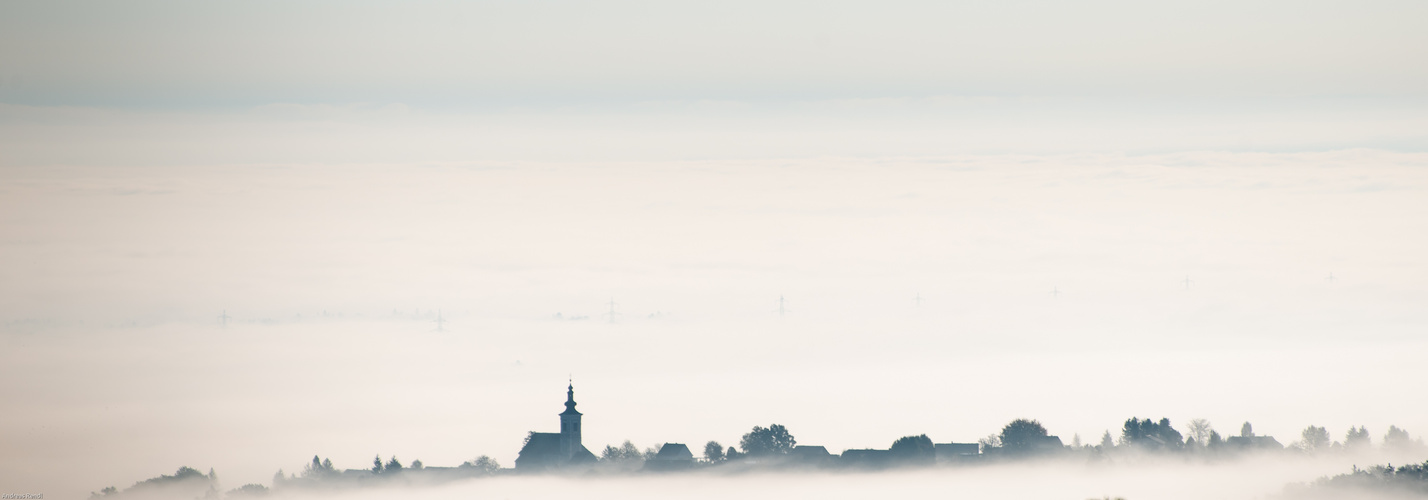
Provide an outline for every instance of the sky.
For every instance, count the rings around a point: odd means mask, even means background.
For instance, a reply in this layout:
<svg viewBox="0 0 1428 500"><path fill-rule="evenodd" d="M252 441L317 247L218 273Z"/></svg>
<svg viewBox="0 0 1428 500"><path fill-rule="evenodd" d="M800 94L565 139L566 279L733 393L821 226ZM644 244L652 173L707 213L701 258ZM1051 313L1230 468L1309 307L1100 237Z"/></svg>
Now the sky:
<svg viewBox="0 0 1428 500"><path fill-rule="evenodd" d="M729 447L753 425L785 424L800 442L839 450L886 446L902 435L928 433L936 442L975 442L1016 417L1039 418L1053 434L1093 442L1128 418L1208 419L1225 435L1247 422L1289 444L1306 425L1325 425L1334 437L1365 424L1378 442L1389 424L1428 434L1428 407L1404 389L1423 377L1428 235L1428 36L1415 26L1427 7L1417 2L760 2L190 3L8 2L0 7L0 258L0 400L13 403L0 427L0 489L71 497L189 467L217 470L228 488L296 470L318 453L344 468L364 468L374 454L449 466L485 453L510 466L526 431L554 431L567 380L574 379L588 446L718 441ZM1267 465L1276 484L1346 468L1339 462L1298 468ZM1067 481L1075 495L1122 494Z"/></svg>

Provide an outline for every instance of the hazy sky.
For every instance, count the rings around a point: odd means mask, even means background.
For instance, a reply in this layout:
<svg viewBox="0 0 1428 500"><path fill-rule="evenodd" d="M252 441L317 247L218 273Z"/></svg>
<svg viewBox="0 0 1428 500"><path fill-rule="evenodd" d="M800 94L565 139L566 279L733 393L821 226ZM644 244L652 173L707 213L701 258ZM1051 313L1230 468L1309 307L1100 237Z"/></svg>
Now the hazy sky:
<svg viewBox="0 0 1428 500"><path fill-rule="evenodd" d="M1428 40L1416 21L1428 16L1421 2L1201 2L717 2L458 2L275 2L193 3L5 2L0 13L0 165L193 164L515 161L676 160L1102 152L1163 153L1192 150L1293 152L1366 147L1402 151L1428 150Z"/></svg>
<svg viewBox="0 0 1428 500"><path fill-rule="evenodd" d="M1350 2L1244 1L1146 2L929 2L597 2L263 2L201 3L7 2L0 24L0 66L5 84L0 100L23 104L211 107L289 102L399 102L427 107L678 100L804 101L830 99L983 95L1246 97L1291 96L1422 97L1428 86L1428 35L1419 29L1428 7L1413 1Z"/></svg>
<svg viewBox="0 0 1428 500"><path fill-rule="evenodd" d="M68 496L171 472L181 465L216 469L229 488L296 469L317 453L345 468L364 467L375 453L451 466L485 453L510 466L526 431L553 431L567 376L574 375L589 445L736 442L751 425L785 424L802 443L844 448L885 447L901 435L927 433L937 442L977 440L1017 417L1040 418L1054 434L1091 441L1129 417L1209 418L1224 435L1246 421L1288 443L1307 425L1326 425L1337 440L1349 425L1367 425L1377 441L1390 423L1428 434L1428 407L1403 389L1422 379L1428 272L1428 47L1423 2L1058 2L742 3L596 2L455 3L261 2L195 3L6 2L0 5L0 260L0 399L16 407L0 423L0 490ZM1274 469L1275 482L1330 468ZM435 333L434 309L451 322ZM614 300L616 324L602 317Z"/></svg>

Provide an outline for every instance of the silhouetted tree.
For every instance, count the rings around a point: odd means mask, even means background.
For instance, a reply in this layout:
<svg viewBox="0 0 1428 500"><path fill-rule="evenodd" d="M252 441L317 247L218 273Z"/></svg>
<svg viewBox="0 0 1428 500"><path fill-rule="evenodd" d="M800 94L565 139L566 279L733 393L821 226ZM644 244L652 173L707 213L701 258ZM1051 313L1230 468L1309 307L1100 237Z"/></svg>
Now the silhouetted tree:
<svg viewBox="0 0 1428 500"><path fill-rule="evenodd" d="M383 469L383 464L378 454L374 458L373 466L371 470L373 474L380 474Z"/></svg>
<svg viewBox="0 0 1428 500"><path fill-rule="evenodd" d="M1377 498L1423 498L1428 495L1428 460L1421 464L1411 464L1395 468L1391 464L1386 466L1373 466L1363 470L1354 465L1351 474L1341 474L1331 478L1323 477L1311 483L1298 485L1286 489L1286 497L1299 498L1356 498L1370 496ZM1376 492L1386 496L1372 495Z"/></svg>
<svg viewBox="0 0 1428 500"><path fill-rule="evenodd" d="M627 440L622 443L620 450L621 456L626 460L641 460L643 457L636 446L631 441Z"/></svg>
<svg viewBox="0 0 1428 500"><path fill-rule="evenodd" d="M723 447L720 443L711 440L704 446L704 455L705 459L712 463L724 460L725 455Z"/></svg>
<svg viewBox="0 0 1428 500"><path fill-rule="evenodd" d="M384 472L392 473L393 472L399 472L402 470L403 466L398 460L396 456L393 456L386 464L384 468Z"/></svg>
<svg viewBox="0 0 1428 500"><path fill-rule="evenodd" d="M1102 450L1110 450L1115 446L1113 441L1111 435L1107 429L1103 435L1100 442L1100 446Z"/></svg>
<svg viewBox="0 0 1428 500"><path fill-rule="evenodd" d="M255 483L249 483L228 491L225 495L225 498L263 497L269 494L270 490L266 486Z"/></svg>
<svg viewBox="0 0 1428 500"><path fill-rule="evenodd" d="M1246 437L1246 438L1255 436L1251 423L1250 424L1247 420L1242 426L1240 433L1240 437Z"/></svg>
<svg viewBox="0 0 1428 500"><path fill-rule="evenodd" d="M1028 453L1041 446L1048 434L1045 428L1037 420L1016 419L1004 427L998 437L1002 448L1010 453Z"/></svg>
<svg viewBox="0 0 1428 500"><path fill-rule="evenodd" d="M1217 431L1211 430L1209 441L1205 444L1208 449L1217 449L1223 445L1223 438L1219 435Z"/></svg>
<svg viewBox="0 0 1428 500"><path fill-rule="evenodd" d="M1122 439L1124 443L1150 450L1179 450L1183 445L1183 437L1178 431L1174 430L1168 419L1162 418L1158 423L1147 418L1142 420L1133 417L1125 422L1122 433Z"/></svg>
<svg viewBox="0 0 1428 500"><path fill-rule="evenodd" d="M1345 447L1353 449L1368 447L1371 443L1370 435L1364 426L1355 429L1352 425L1346 434L1344 442Z"/></svg>
<svg viewBox="0 0 1428 500"><path fill-rule="evenodd" d="M783 425L773 424L767 428L756 426L741 438L740 447L744 453L750 456L781 455L789 453L796 444L796 440Z"/></svg>
<svg viewBox="0 0 1428 500"><path fill-rule="evenodd" d="M473 468L483 473L490 474L499 470L500 466L498 462L490 457L485 455L481 455L473 460L463 463L460 467L467 468Z"/></svg>
<svg viewBox="0 0 1428 500"><path fill-rule="evenodd" d="M310 464L306 465L302 473L302 477L320 477L336 473L330 460L322 460L315 454Z"/></svg>
<svg viewBox="0 0 1428 500"><path fill-rule="evenodd" d="M1318 451L1327 447L1331 441L1328 431L1323 427L1317 427L1310 425L1301 432L1301 440L1298 444L1301 449L1310 452Z"/></svg>
<svg viewBox="0 0 1428 500"><path fill-rule="evenodd" d="M912 464L925 464L932 463L935 459L934 444L926 434L912 436L906 436L895 440L888 451L894 460Z"/></svg>
<svg viewBox="0 0 1428 500"><path fill-rule="evenodd" d="M1383 447L1387 449L1408 449L1412 444L1411 436L1408 432L1393 425L1390 425L1383 439Z"/></svg>
<svg viewBox="0 0 1428 500"><path fill-rule="evenodd" d="M607 446L602 453L602 460L617 462L637 461L643 460L643 455L631 441L625 440L620 447Z"/></svg>
<svg viewBox="0 0 1428 500"><path fill-rule="evenodd" d="M208 497L216 498L219 494L216 489L217 485L216 473L207 475L193 468L185 466L180 468L172 475L163 475L138 482L121 492L115 488L111 487L101 490L104 496L115 495L122 497L153 498L161 497L166 498L195 498L206 493Z"/></svg>
<svg viewBox="0 0 1428 500"><path fill-rule="evenodd" d="M729 446L725 453L725 460L736 460L741 459L745 456L737 450L733 446Z"/></svg>
<svg viewBox="0 0 1428 500"><path fill-rule="evenodd" d="M410 468L414 470L419 470L424 468L424 465L418 458L411 463Z"/></svg>

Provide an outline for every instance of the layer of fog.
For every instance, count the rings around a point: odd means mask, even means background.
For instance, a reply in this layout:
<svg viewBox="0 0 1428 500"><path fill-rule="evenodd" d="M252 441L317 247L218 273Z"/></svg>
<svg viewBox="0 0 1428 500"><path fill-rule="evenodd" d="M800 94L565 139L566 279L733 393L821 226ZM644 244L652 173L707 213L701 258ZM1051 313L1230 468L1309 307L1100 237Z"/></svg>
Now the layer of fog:
<svg viewBox="0 0 1428 500"><path fill-rule="evenodd" d="M7 487L62 496L129 484L185 465L218 471L228 487L269 480L277 468L295 472L316 453L344 468L364 468L376 454L450 467L484 453L510 466L526 431L553 431L566 377L573 373L589 445L719 441L729 447L753 425L785 424L802 443L841 449L887 446L900 435L927 433L937 442L971 442L1020 417L1038 418L1056 435L1092 442L1130 417L1169 418L1181 430L1191 418L1207 418L1225 435L1245 421L1289 444L1306 425L1326 426L1339 441L1349 426L1367 425L1377 443L1390 423L1421 436L1428 431L1424 402L1407 395L1422 374L1425 231L1423 156L1360 150L1295 154L1186 153L1171 155L965 156L921 159L572 164L568 163L5 169L0 226L7 266L0 268L0 377L0 400L24 403L0 427ZM1265 479L1263 486L1345 471L1338 462ZM1074 496L1133 494L1088 487ZM602 316L615 301L615 325ZM434 310L449 322L437 333Z"/></svg>
<svg viewBox="0 0 1428 500"><path fill-rule="evenodd" d="M356 499L377 498L396 493L417 498L442 498L465 497L515 499L550 499L583 496L593 498L668 498L672 496L697 499L750 498L830 498L834 499L901 498L993 498L1010 500L1060 498L1079 500L1105 498L1186 500L1211 498L1229 500L1261 499L1282 492L1286 483L1308 481L1320 475L1341 473L1340 464L1329 461L1281 461L1252 459L1232 463L1212 464L1159 463L1124 466L1042 463L860 474L782 474L735 476L696 474L661 477L574 479L550 478L502 478L475 481L432 490L402 489L350 492L339 497Z"/></svg>

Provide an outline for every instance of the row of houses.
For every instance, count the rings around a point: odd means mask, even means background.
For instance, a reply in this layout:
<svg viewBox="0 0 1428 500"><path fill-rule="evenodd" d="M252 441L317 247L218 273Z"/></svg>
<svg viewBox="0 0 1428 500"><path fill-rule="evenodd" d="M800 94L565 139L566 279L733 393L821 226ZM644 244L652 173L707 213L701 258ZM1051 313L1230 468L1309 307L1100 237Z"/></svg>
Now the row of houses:
<svg viewBox="0 0 1428 500"><path fill-rule="evenodd" d="M564 412L560 414L560 433L530 432L515 462L517 471L539 471L593 464L598 460L582 443L581 414L576 408L572 383L568 386ZM875 467L890 464L896 459L890 450L868 449L851 449L839 454L832 454L823 446L798 445L794 447L787 456L777 458L778 462L819 466L848 465ZM664 443L656 455L645 463L645 468L652 470L673 470L691 467L698 461L687 445L680 443ZM980 445L976 443L935 443L933 459L938 462L952 462L972 459L980 455ZM1049 446L1061 447L1060 439L1051 435ZM752 461L769 461L774 459L764 457L748 459Z"/></svg>
<svg viewBox="0 0 1428 500"><path fill-rule="evenodd" d="M839 454L830 453L824 446L808 445L797 445L787 455L772 457L753 457L741 459L748 462L798 466L830 467L843 466L877 468L896 464L899 458L889 449L848 449ZM691 468L700 462L684 443L664 443L654 457L643 463L646 470L677 470ZM938 463L952 463L974 460L980 456L980 445L976 443L934 443L934 453L931 459Z"/></svg>
<svg viewBox="0 0 1428 500"><path fill-rule="evenodd" d="M539 471L594 464L598 460L581 442L581 413L576 410L572 383L568 387L565 411L560 414L560 433L531 432L515 462L517 471ZM776 462L794 465L876 467L889 466L909 458L896 456L890 449L848 449L839 454L830 453L824 446L798 445L786 455L777 457L753 457L746 459L752 462ZM1010 452L996 447L984 449L977 443L934 443L931 457L924 455L911 458L913 462L951 463L975 460L980 457ZM646 461L645 468L652 470L673 470L691 467L699 462L687 446L681 443L665 443L653 458ZM1246 449L1284 449L1274 437L1247 435L1229 437L1226 443L1233 448ZM1022 453L1052 453L1066 449L1058 436L1041 436L1027 448L1018 451Z"/></svg>

